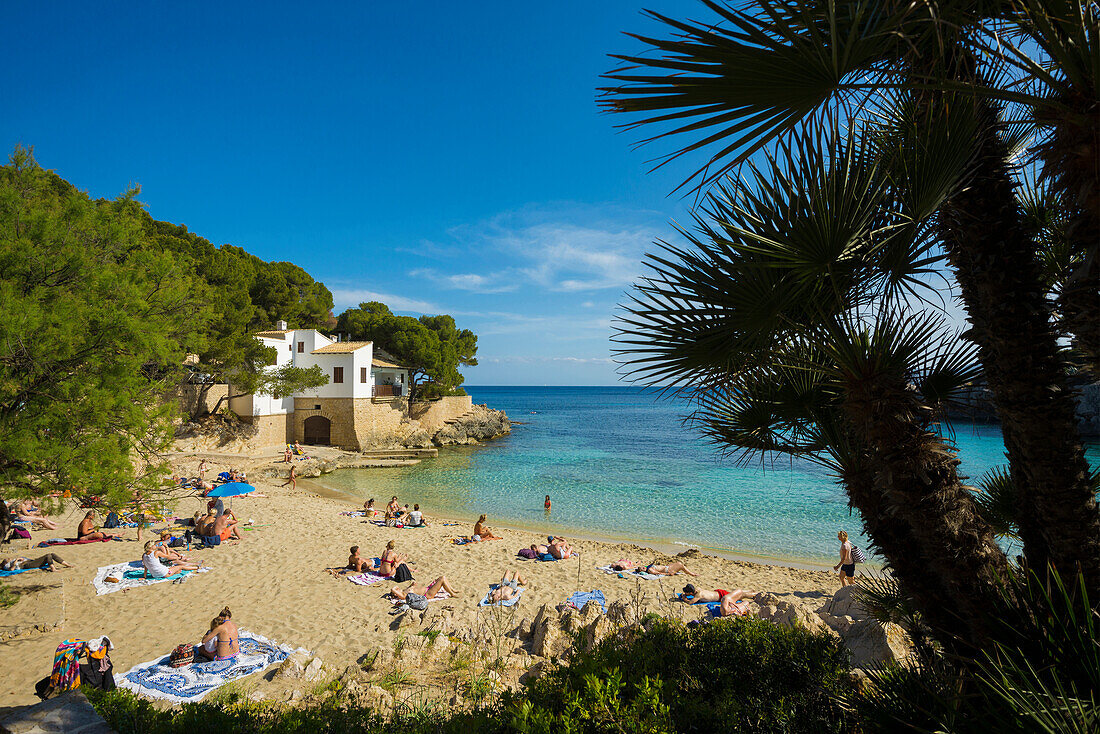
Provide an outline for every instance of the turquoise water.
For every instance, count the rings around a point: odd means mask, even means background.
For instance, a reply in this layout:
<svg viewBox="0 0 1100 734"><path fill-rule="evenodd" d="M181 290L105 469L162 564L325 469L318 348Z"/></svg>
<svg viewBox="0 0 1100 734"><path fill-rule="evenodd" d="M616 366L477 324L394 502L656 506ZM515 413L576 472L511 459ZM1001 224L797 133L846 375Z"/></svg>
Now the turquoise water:
<svg viewBox="0 0 1100 734"><path fill-rule="evenodd" d="M412 467L338 471L317 481L354 498L374 497L380 507L395 493L403 503L419 502L425 510L472 516L484 512L497 521L560 532L580 531L641 542L672 542L778 559L824 561L836 556L836 531L845 529L865 546L858 515L850 516L844 494L823 469L803 460L784 458L765 465L738 466L681 424L687 406L632 387L467 387L474 401L505 410L515 424L512 435L486 445L441 449L439 456ZM963 473L977 479L986 469L1004 462L1000 429L986 424L955 424ZM552 495L552 513L544 514L544 495ZM1100 456L1094 446L1089 457L1094 463Z"/></svg>

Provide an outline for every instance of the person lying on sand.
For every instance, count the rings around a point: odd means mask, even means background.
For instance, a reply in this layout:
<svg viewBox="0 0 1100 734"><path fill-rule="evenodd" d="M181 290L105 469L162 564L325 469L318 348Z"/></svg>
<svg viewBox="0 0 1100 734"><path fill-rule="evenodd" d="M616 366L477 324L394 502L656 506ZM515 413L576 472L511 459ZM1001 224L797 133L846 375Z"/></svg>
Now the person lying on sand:
<svg viewBox="0 0 1100 734"><path fill-rule="evenodd" d="M649 564L643 571L653 575L658 575L673 576L682 571L690 576L697 576L697 574L692 572L680 561L675 561L670 564L664 565L653 563Z"/></svg>
<svg viewBox="0 0 1100 734"><path fill-rule="evenodd" d="M573 547L567 543L565 539L558 536L548 536L549 548L549 554L560 560L568 558L573 555Z"/></svg>
<svg viewBox="0 0 1100 734"><path fill-rule="evenodd" d="M202 639L200 644L196 650L197 654L208 660L224 661L234 659L239 653L239 633L237 627L231 618L231 613L228 607L224 607L221 613L211 621L210 629Z"/></svg>
<svg viewBox="0 0 1100 734"><path fill-rule="evenodd" d="M518 586L526 586L526 579L517 571L505 571L497 588L492 590L487 597L490 604L500 603L512 599L518 592Z"/></svg>
<svg viewBox="0 0 1100 734"><path fill-rule="evenodd" d="M44 516L41 510L30 499L26 499L10 507L9 511L14 519L32 523L46 529L55 530L60 526L54 521Z"/></svg>
<svg viewBox="0 0 1100 734"><path fill-rule="evenodd" d="M91 510L86 513L85 517L80 523L78 527L77 536L78 540L100 540L117 537L121 537L121 533L114 533L101 530L96 530L94 523L95 517L95 512Z"/></svg>
<svg viewBox="0 0 1100 734"><path fill-rule="evenodd" d="M186 570L197 570L202 564L176 561L166 566L160 558L155 555L156 544L152 540L145 544L142 559L144 570L142 578L165 578Z"/></svg>
<svg viewBox="0 0 1100 734"><path fill-rule="evenodd" d="M385 549L380 556L379 575L384 576L389 576L393 575L399 565L405 563L408 559L407 555L403 554L399 554L395 552L395 541L390 540L387 544Z"/></svg>
<svg viewBox="0 0 1100 734"><path fill-rule="evenodd" d="M635 563L629 559L624 558L613 562L608 566L615 571L629 571L633 570L637 567Z"/></svg>
<svg viewBox="0 0 1100 734"><path fill-rule="evenodd" d="M500 536L494 535L491 530L485 524L488 515L482 514L474 525L472 538L474 542L495 539L501 539Z"/></svg>
<svg viewBox="0 0 1100 734"><path fill-rule="evenodd" d="M427 608L428 600L434 598L441 589L453 597L457 596L457 592L449 583L446 577L441 575L424 587L419 586L415 582L405 589L395 586L390 591L390 595L395 599L404 601L411 608L423 611Z"/></svg>
<svg viewBox="0 0 1100 734"><path fill-rule="evenodd" d="M37 569L54 570L49 566L56 564L66 568L71 568L74 566L66 562L56 554L51 552L41 557L32 560L21 556L5 560L0 563L0 570L5 571L10 571L32 569Z"/></svg>
<svg viewBox="0 0 1100 734"><path fill-rule="evenodd" d="M736 589L729 591L722 589L716 589L712 591L697 589L692 584L688 584L683 588L682 600L690 604L720 602L720 616L743 616L749 612L749 605L747 599L756 595L756 592L742 589Z"/></svg>

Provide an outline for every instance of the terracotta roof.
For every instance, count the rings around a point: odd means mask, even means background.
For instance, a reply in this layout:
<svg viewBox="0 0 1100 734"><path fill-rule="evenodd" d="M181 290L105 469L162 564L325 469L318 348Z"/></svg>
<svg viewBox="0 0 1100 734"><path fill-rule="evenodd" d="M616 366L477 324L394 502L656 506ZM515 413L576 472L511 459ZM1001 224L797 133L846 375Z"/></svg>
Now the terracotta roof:
<svg viewBox="0 0 1100 734"><path fill-rule="evenodd" d="M374 357L376 358L372 358L372 367L406 369L405 366L381 359Z"/></svg>
<svg viewBox="0 0 1100 734"><path fill-rule="evenodd" d="M271 330L256 332L254 336L263 338L282 339L286 339L286 334L294 332L291 328L286 330Z"/></svg>
<svg viewBox="0 0 1100 734"><path fill-rule="evenodd" d="M352 342L338 342L313 350L310 354L326 354L351 353L365 347L369 346L373 343L369 341L357 342Z"/></svg>

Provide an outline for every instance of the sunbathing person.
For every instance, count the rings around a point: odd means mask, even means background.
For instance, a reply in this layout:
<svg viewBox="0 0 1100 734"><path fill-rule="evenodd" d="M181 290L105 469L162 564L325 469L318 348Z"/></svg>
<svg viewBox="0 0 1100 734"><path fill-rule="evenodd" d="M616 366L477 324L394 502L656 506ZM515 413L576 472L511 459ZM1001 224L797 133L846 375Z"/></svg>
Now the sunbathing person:
<svg viewBox="0 0 1100 734"><path fill-rule="evenodd" d="M364 512L367 517L372 518L376 516L377 512L374 506L375 501L372 497L364 503Z"/></svg>
<svg viewBox="0 0 1100 734"><path fill-rule="evenodd" d="M473 532L473 539L475 542L494 539L501 539L501 537L493 534L490 528L485 525L487 515L482 514L474 525Z"/></svg>
<svg viewBox="0 0 1100 734"><path fill-rule="evenodd" d="M692 572L680 561L675 561L666 565L652 563L645 567L644 572L653 575L673 576L682 571L690 576L697 576L697 574Z"/></svg>
<svg viewBox="0 0 1100 734"><path fill-rule="evenodd" d="M500 603L510 600L518 594L518 586L526 586L526 579L517 571L505 571L497 588L492 590L487 597L490 604Z"/></svg>
<svg viewBox="0 0 1100 734"><path fill-rule="evenodd" d="M78 540L101 540L118 537L121 537L121 533L113 533L102 530L96 530L94 522L95 514L95 510L89 510L79 525L77 535Z"/></svg>
<svg viewBox="0 0 1100 734"><path fill-rule="evenodd" d="M215 519L212 530L212 535L216 535L223 541L231 539L242 540L237 528L239 522L231 510L227 510Z"/></svg>
<svg viewBox="0 0 1100 734"><path fill-rule="evenodd" d="M196 523L196 527L195 534L199 536L210 537L214 535L213 529L213 525L216 520L218 513L215 508L210 508L207 512L206 516L199 519Z"/></svg>
<svg viewBox="0 0 1100 734"><path fill-rule="evenodd" d="M378 574L382 576L390 576L394 575L398 567L406 562L409 558L404 554L399 554L395 552L395 542L391 539L387 544L385 549L380 556L380 562Z"/></svg>
<svg viewBox="0 0 1100 734"><path fill-rule="evenodd" d="M637 568L636 564L632 561L628 559L620 559L609 564L610 568L616 571L631 571Z"/></svg>
<svg viewBox="0 0 1100 734"><path fill-rule="evenodd" d="M176 561L166 566L155 553L156 545L153 541L148 541L144 547L144 554L141 559L144 569L142 578L166 578L182 571L197 570L202 564Z"/></svg>
<svg viewBox="0 0 1100 734"><path fill-rule="evenodd" d="M74 566L66 562L56 554L52 552L33 560L20 556L0 562L0 571L11 571L33 569L39 569L52 570L51 565L56 564L66 568L70 568Z"/></svg>
<svg viewBox="0 0 1100 734"><path fill-rule="evenodd" d="M743 616L749 612L749 605L747 599L756 595L756 592L740 589L729 591L722 589L716 589L712 591L696 589L691 583L684 587L681 599L690 604L720 602L720 616L724 617L731 616Z"/></svg>
<svg viewBox="0 0 1100 734"><path fill-rule="evenodd" d="M359 546L351 546L350 553L346 569L361 573L365 570L373 570L373 560L364 558L359 555Z"/></svg>
<svg viewBox="0 0 1100 734"><path fill-rule="evenodd" d="M160 540L156 542L156 555L167 563L179 561L188 562L192 562L193 560L174 549L170 547L170 543L174 539L169 530L165 529L160 532Z"/></svg>
<svg viewBox="0 0 1100 734"><path fill-rule="evenodd" d="M232 620L229 608L225 607L220 614L211 621L210 629L206 635L202 638L201 643L196 650L197 654L208 660L224 661L234 659L240 653L239 638L239 632L236 625Z"/></svg>
<svg viewBox="0 0 1100 734"><path fill-rule="evenodd" d="M396 586L391 589L390 594L394 599L403 600L409 607L422 611L426 609L428 601L434 598L441 589L452 596L457 596L457 591L451 587L445 576L439 576L425 587L421 587L414 583L405 589Z"/></svg>
<svg viewBox="0 0 1100 734"><path fill-rule="evenodd" d="M573 547L566 542L565 539L558 536L548 536L549 546L549 554L559 560L568 558L573 555Z"/></svg>
<svg viewBox="0 0 1100 734"><path fill-rule="evenodd" d="M14 505L10 510L10 514L14 516L14 519L32 523L40 526L46 529L56 530L59 526L56 522L44 516L41 510L29 498Z"/></svg>

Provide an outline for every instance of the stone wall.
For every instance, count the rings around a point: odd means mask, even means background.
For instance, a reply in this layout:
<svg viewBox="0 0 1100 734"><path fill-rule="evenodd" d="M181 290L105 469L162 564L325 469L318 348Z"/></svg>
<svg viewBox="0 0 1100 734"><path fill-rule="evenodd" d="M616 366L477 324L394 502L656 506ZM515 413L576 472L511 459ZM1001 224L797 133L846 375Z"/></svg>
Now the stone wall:
<svg viewBox="0 0 1100 734"><path fill-rule="evenodd" d="M229 386L225 384L204 385L188 384L181 384L169 392L168 399L176 401L180 409L180 420L186 420L193 416L202 416L210 413L219 400L228 397ZM207 391L203 394L203 387L210 387ZM223 407L227 404L223 402Z"/></svg>
<svg viewBox="0 0 1100 734"><path fill-rule="evenodd" d="M289 415L283 414L281 415L257 416L252 417L251 423L256 430L256 434L250 439L253 444L259 446L282 446L294 440L291 423ZM247 422L248 418L243 419Z"/></svg>
<svg viewBox="0 0 1100 734"><path fill-rule="evenodd" d="M462 396L449 396L427 403L417 403L412 406L410 417L420 423L419 427L429 434L433 434L443 427L446 420L452 420L466 414L472 407L472 398L468 395Z"/></svg>
<svg viewBox="0 0 1100 734"><path fill-rule="evenodd" d="M294 440L302 441L304 437L304 423L307 418L318 415L330 420L330 444L350 450L359 450L360 446L354 424L354 401L350 398L328 398L310 397L310 398L294 398L294 412L291 418L293 426L292 433Z"/></svg>

